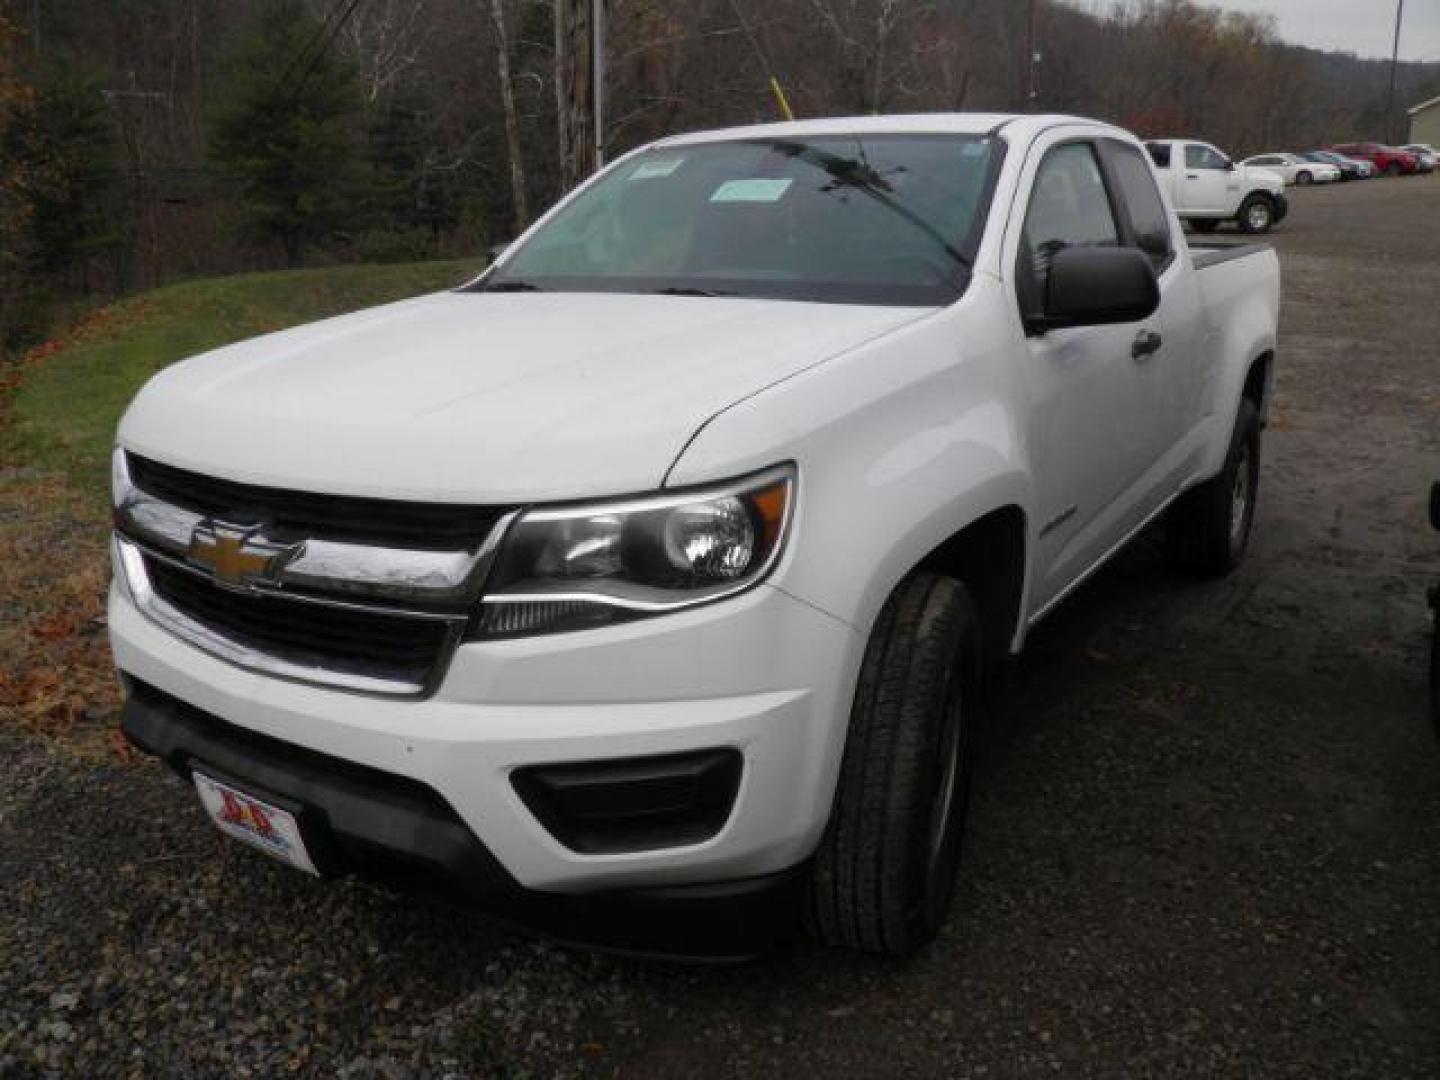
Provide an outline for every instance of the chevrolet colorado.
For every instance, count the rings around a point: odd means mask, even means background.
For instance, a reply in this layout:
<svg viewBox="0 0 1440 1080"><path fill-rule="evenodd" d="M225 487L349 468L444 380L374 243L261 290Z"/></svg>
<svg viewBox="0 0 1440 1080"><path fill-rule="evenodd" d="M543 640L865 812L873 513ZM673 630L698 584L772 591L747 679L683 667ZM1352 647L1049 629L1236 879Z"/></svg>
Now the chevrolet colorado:
<svg viewBox="0 0 1440 1080"><path fill-rule="evenodd" d="M560 203L468 286L234 344L165 369L141 390L121 422L112 466L116 528L109 622L129 739L187 776L220 829L303 870L457 890L494 915L563 939L646 954L737 957L760 952L800 916L824 942L899 955L930 941L943 921L959 863L983 663L1019 651L1030 629L1142 528L1163 518L1170 553L1192 572L1224 574L1241 558L1251 527L1276 338L1279 266L1266 247L1191 250L1136 138L1084 118L960 114L793 122L668 138L621 158Z"/></svg>

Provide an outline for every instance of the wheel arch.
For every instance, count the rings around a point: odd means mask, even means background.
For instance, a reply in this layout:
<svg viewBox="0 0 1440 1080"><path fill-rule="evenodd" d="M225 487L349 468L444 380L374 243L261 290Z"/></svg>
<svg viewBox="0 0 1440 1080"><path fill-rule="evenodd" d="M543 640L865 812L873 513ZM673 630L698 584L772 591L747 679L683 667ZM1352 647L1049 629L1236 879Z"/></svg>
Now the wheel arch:
<svg viewBox="0 0 1440 1080"><path fill-rule="evenodd" d="M976 607L983 629L987 660L999 659L1014 649L1018 643L1022 621L1028 561L1027 517L1021 505L1011 503L992 510L956 531L928 552L910 572L931 571L957 579L966 587Z"/></svg>

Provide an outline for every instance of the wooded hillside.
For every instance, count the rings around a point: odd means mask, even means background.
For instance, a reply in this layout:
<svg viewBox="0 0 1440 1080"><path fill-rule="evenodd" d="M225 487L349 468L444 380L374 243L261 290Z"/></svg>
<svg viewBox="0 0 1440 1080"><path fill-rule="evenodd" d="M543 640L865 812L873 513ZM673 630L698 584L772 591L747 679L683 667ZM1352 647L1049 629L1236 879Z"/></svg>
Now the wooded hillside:
<svg viewBox="0 0 1440 1080"><path fill-rule="evenodd" d="M478 253L554 200L566 182L582 116L558 123L572 84L556 81L581 4L567 0L0 0L0 343L10 352L43 334L57 307L198 274L320 262L395 260ZM1034 100L1027 101L1025 0L610 0L606 56L607 155L672 131L776 118L771 74L798 115L966 109L1036 109L1098 115L1147 133L1207 137L1237 154L1385 135L1388 64L1285 46L1265 21L1221 13L1189 0L1125 0L1096 15L1052 0L1038 0L1034 40L1039 55ZM1403 65L1399 104L1440 94L1440 65Z"/></svg>

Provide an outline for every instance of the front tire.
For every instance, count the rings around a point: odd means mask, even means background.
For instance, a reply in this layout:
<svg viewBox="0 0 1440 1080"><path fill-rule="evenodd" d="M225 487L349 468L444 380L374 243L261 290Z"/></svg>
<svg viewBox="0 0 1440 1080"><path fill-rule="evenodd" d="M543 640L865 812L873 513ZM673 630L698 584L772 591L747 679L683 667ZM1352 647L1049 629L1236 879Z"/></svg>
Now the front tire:
<svg viewBox="0 0 1440 1080"><path fill-rule="evenodd" d="M1199 576L1216 577L1230 573L1243 558L1252 528L1258 490L1261 442L1258 412L1253 402L1245 398L1241 403L1225 462L1218 476L1185 492L1170 510L1166 519L1166 548L1172 564Z"/></svg>
<svg viewBox="0 0 1440 1080"><path fill-rule="evenodd" d="M964 586L953 578L919 572L904 581L885 604L870 637L860 671L831 818L811 866L805 917L810 933L830 945L895 956L910 954L933 940L945 918L953 891L970 786L973 729L981 685L982 635L977 613Z"/></svg>
<svg viewBox="0 0 1440 1080"><path fill-rule="evenodd" d="M1302 171L1296 175L1296 185L1305 186L1311 185L1314 181L1312 174L1307 171Z"/></svg>
<svg viewBox="0 0 1440 1080"><path fill-rule="evenodd" d="M1268 232L1273 226L1275 217L1275 205L1268 195L1255 194L1250 196L1242 203L1237 220L1242 231L1249 234L1260 234Z"/></svg>

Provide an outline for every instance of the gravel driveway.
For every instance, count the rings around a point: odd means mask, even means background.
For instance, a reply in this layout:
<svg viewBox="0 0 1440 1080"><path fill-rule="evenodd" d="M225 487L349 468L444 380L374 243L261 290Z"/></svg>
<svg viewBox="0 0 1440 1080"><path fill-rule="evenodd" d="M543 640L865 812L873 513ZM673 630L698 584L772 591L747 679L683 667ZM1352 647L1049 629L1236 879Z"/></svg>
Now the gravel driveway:
<svg viewBox="0 0 1440 1080"><path fill-rule="evenodd" d="M15 735L0 735L0 1075L681 1075L1431 1077L1440 1076L1440 749L1425 719L1426 583L1440 579L1440 538L1424 525L1424 495L1440 471L1440 176L1305 190L1276 238L1286 270L1283 352L1254 547L1243 569L1223 584L1188 584L1165 571L1152 541L1141 541L1040 629L986 724L974 814L954 914L937 946L907 965L826 954L804 942L744 968L673 968L565 952L504 933L464 914L417 907L360 885L312 882L210 832L188 787L156 767L92 764Z"/></svg>

